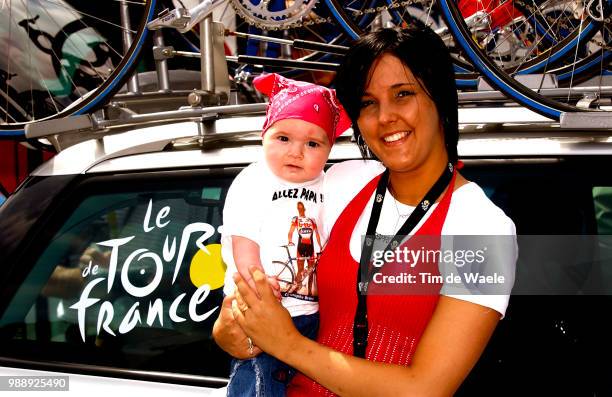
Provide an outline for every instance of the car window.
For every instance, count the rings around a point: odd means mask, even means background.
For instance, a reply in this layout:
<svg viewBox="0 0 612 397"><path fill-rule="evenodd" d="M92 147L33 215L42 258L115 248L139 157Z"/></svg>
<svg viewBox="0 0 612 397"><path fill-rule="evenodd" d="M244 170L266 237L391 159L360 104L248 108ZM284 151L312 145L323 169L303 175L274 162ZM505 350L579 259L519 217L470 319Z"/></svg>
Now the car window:
<svg viewBox="0 0 612 397"><path fill-rule="evenodd" d="M65 212L48 241L40 241L41 251L0 320L3 343L9 338L15 345L15 354L44 358L45 351L64 352L60 356L48 353L55 361L60 357L68 361L135 369L174 371L211 376L228 375L227 359L210 338L212 325L217 316L222 295L225 266L221 258L220 236L223 202L234 173L216 175L143 181L126 177L121 183L101 183L66 206L74 209Z"/></svg>

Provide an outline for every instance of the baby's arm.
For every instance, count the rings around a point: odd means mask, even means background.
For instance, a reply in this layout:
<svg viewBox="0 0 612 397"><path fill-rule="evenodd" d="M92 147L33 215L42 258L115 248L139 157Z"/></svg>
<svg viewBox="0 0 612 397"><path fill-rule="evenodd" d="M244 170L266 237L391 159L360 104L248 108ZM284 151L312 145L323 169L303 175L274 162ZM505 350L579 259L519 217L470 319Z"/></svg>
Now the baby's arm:
<svg viewBox="0 0 612 397"><path fill-rule="evenodd" d="M232 235L232 248L234 260L237 269L239 273L247 282L250 287L255 291L256 291L254 282L248 269L253 265L265 273L260 258L260 248L258 244L248 238L239 236ZM268 283L272 286L275 296L280 299L280 286L277 280L273 277L268 277Z"/></svg>
<svg viewBox="0 0 612 397"><path fill-rule="evenodd" d="M260 258L260 249L258 244L251 240L245 237L232 235L232 247L234 260L239 273L247 282L250 287L255 291L255 285L248 270L250 266L255 266L263 272L265 273Z"/></svg>

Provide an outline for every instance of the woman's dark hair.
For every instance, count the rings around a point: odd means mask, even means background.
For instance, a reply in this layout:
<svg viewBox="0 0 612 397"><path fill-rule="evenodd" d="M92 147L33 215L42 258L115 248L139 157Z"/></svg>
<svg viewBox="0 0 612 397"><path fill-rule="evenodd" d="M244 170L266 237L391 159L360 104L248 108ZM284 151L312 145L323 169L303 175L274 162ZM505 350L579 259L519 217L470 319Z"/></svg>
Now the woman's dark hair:
<svg viewBox="0 0 612 397"><path fill-rule="evenodd" d="M458 139L458 102L456 90L454 71L451 58L447 48L439 36L421 22L416 21L408 27L401 30L386 28L365 35L352 44L337 73L335 83L338 98L345 108L353 123L354 136L364 158L375 158L363 140L357 124L361 106L361 100L367 85L371 66L384 54L390 54L398 58L407 66L436 106L443 127L445 144L450 163L456 163L458 159L457 147Z"/></svg>

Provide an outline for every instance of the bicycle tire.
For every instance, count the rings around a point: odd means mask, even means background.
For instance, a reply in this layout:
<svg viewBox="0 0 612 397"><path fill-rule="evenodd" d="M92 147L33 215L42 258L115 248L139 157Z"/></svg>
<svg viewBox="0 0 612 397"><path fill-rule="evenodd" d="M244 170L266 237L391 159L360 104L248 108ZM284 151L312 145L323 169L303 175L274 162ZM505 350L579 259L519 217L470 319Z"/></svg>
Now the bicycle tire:
<svg viewBox="0 0 612 397"><path fill-rule="evenodd" d="M579 84L596 76L601 70L601 65L609 64L612 59L612 51L607 50L602 53L593 53L577 62L575 64L567 65L551 71L557 78L560 87L569 87L570 83ZM603 75L607 74L607 70L603 69Z"/></svg>
<svg viewBox="0 0 612 397"><path fill-rule="evenodd" d="M274 276L278 279L279 283L283 283L289 285L293 285L295 281L295 274L292 266L288 263L280 261L273 261L272 263L274 270ZM282 285L281 288L282 291Z"/></svg>
<svg viewBox="0 0 612 397"><path fill-rule="evenodd" d="M545 97L519 83L491 60L474 41L454 0L440 0L439 4L449 27L458 42L474 65L485 79L494 87L504 93L507 97L532 110L544 116L559 121L561 113L592 110L581 108Z"/></svg>
<svg viewBox="0 0 612 397"><path fill-rule="evenodd" d="M34 90L33 74L41 75L41 62L33 64L31 54L29 64L20 65L22 76L29 76L29 90L19 91L8 81L15 77L11 71L11 56L0 68L0 134L0 138L24 139L25 124L39 121L92 112L102 106L120 88L135 66L147 34L146 23L153 17L156 0L141 0L125 2L130 9L131 20L138 22L132 25L132 43L126 51L119 50L115 39L111 44L107 37L121 37L123 31L117 19L104 19L104 12L113 13L119 5L113 3L109 10L88 10L96 3L83 3L76 0L47 0L43 7L40 3L44 0L27 0L19 12L27 17L16 23L9 15L8 31L23 28L26 32L21 34L22 48L30 49L34 46L50 58L59 81L57 90L50 89L47 81L41 78L41 86ZM110 72L106 63L99 66L98 51L106 51L107 60L115 59ZM87 80L82 87L75 82L77 73L90 73L91 81ZM39 18L44 25L56 31L55 36L38 26ZM88 53L82 52L90 49L96 54L93 65ZM10 8L4 15L18 14L17 9ZM17 49L8 48L8 55ZM31 32L38 34L35 42ZM87 50L75 50L79 45ZM97 85L88 90L94 80ZM40 110L41 102L45 103L44 109ZM72 18L68 25L63 22ZM62 79L70 81L63 85ZM38 39L41 35L46 40Z"/></svg>

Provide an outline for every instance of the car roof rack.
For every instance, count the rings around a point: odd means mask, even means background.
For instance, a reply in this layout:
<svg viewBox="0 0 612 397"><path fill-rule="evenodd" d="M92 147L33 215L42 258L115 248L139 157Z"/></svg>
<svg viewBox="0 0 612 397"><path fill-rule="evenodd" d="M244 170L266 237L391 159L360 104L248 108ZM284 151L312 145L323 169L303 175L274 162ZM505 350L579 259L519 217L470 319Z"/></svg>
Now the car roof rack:
<svg viewBox="0 0 612 397"><path fill-rule="evenodd" d="M179 121L193 121L199 123L198 128L199 135L208 135L214 133L216 121L225 116L248 115L264 114L267 103L248 104L218 106L198 108L184 108L179 110L144 114L136 114L129 112L121 112L117 118L106 120L99 117L95 114L87 114L49 120L45 120L26 125L25 133L27 138L36 140L45 139L59 152L69 147L91 139L101 139L106 136L123 132L136 126L140 127L167 124Z"/></svg>

